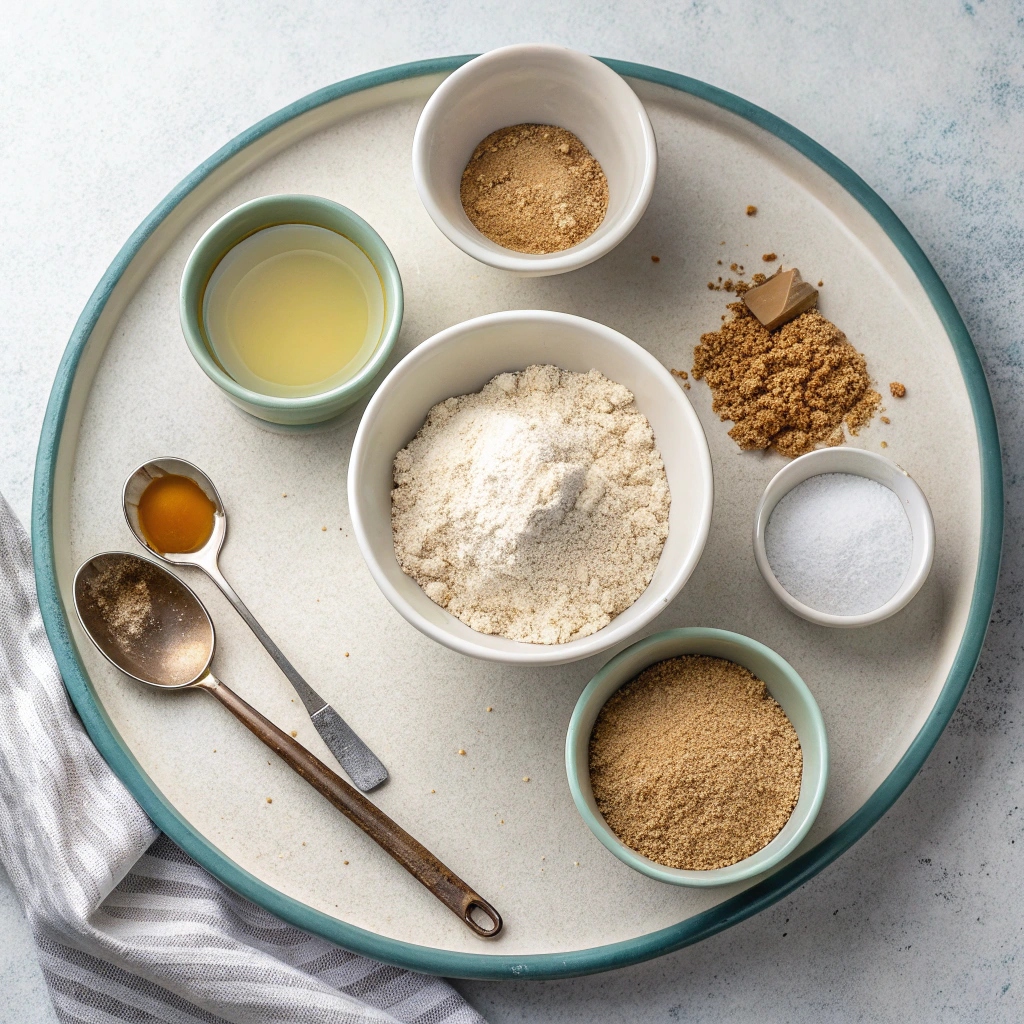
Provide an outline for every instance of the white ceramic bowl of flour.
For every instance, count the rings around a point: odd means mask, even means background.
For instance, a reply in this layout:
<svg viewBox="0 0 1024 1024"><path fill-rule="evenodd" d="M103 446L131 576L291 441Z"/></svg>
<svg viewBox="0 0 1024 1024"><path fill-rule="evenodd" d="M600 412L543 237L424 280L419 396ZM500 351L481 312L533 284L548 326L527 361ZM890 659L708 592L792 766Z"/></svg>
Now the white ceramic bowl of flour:
<svg viewBox="0 0 1024 1024"><path fill-rule="evenodd" d="M756 564L776 597L791 611L810 622L833 627L863 627L879 622L902 610L918 592L929 574L934 554L934 527L930 506L921 488L903 469L882 456L856 448L838 447L817 450L795 459L776 474L766 488L755 514L753 541ZM785 523L772 524L772 516L784 501L799 500L786 510ZM776 528L773 553L772 526Z"/></svg>
<svg viewBox="0 0 1024 1024"><path fill-rule="evenodd" d="M413 145L413 175L422 203L439 229L459 248L482 263L523 276L548 276L578 269L609 253L633 230L646 210L653 191L657 168L657 148L653 129L643 104L622 77L591 56L556 45L520 44L490 51L462 66L441 83L426 104L417 125ZM609 184L609 205L603 221L592 234L571 248L547 254L528 254L507 249L483 235L467 217L460 199L461 176L477 145L495 130L522 123L552 124L574 133L600 163Z"/></svg>
<svg viewBox="0 0 1024 1024"><path fill-rule="evenodd" d="M713 500L712 466L701 423L678 383L650 353L612 328L578 317L556 312L521 310L487 315L446 329L418 346L393 369L367 406L354 442L348 476L348 498L354 533L372 576L388 600L416 629L453 650L480 659L519 664L561 664L592 656L626 640L653 620L681 590L701 557L710 526ZM395 455L418 433L430 408L449 397L477 392L499 373L519 371L537 363L583 373L594 369L633 392L637 408L649 419L664 465L671 496L668 536L651 582L636 602L591 635L559 644L532 644L475 631L432 600L397 563L392 532L391 507Z"/></svg>

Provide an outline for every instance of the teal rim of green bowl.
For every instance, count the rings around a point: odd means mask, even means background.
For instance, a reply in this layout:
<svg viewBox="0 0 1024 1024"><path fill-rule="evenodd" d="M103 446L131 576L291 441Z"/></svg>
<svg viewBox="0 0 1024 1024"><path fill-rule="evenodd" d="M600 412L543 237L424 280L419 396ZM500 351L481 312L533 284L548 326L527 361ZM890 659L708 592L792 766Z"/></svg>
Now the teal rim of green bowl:
<svg viewBox="0 0 1024 1024"><path fill-rule="evenodd" d="M150 779L112 723L95 692L75 644L59 587L57 563L63 540L54 536L62 515L55 507L65 496L57 476L73 394L89 341L117 286L151 236L208 177L219 172L249 146L316 109L365 90L393 85L420 76L444 76L475 57L476 53L393 66L331 84L300 99L246 129L187 175L135 229L100 280L81 312L57 370L40 433L33 492L32 547L41 617L68 692L94 744L153 821L182 849L226 885L285 921L351 950L402 968L448 976L490 979L559 979L626 967L707 939L784 899L845 853L881 819L917 774L949 722L979 660L996 591L1003 531L1003 481L998 428L980 357L950 295L918 243L881 197L848 166L790 123L734 94L678 73L627 61L604 60L614 71L658 89L674 90L708 103L767 132L814 164L846 191L902 255L942 325L957 362L971 406L979 453L980 537L969 614L945 680L917 734L887 774L848 817L806 851L713 906L637 935L553 952L511 953L439 949L378 934L300 902L242 867L195 828Z"/></svg>
<svg viewBox="0 0 1024 1024"><path fill-rule="evenodd" d="M572 713L566 736L565 759L568 782L576 808L589 828L605 847L627 865L648 876L670 884L693 887L712 887L740 882L768 872L796 850L814 823L823 801L829 774L828 742L823 717L810 689L792 666L774 650L753 639L731 631L705 627L681 627L653 634L625 648L600 669L583 691ZM599 693L610 679L624 673L617 686L600 701L601 708L612 695L643 671L624 670L624 665L649 649L676 642L700 645L708 641L730 644L751 652L766 660L792 687L809 718L809 732L800 737L802 746L809 740L817 752L820 767L816 778L809 779L812 789L810 801L802 812L800 824L787 841L767 856L760 856L767 847L730 866L704 871L676 869L655 862L629 847L616 837L601 815L590 807L580 779L589 773L589 763L581 764L577 756L584 719L594 712ZM687 649L659 655L645 666L680 655L709 653L698 649ZM801 798L807 778L806 774L801 780ZM587 728L587 743L593 728L593 722Z"/></svg>
<svg viewBox="0 0 1024 1024"><path fill-rule="evenodd" d="M404 315L404 293L398 267L385 242L370 224L349 208L323 197L298 194L278 194L247 201L221 217L205 231L186 261L179 293L179 317L188 348L207 376L230 396L251 406L274 411L300 413L333 406L337 412L362 397L393 351ZM206 339L201 310L205 290L217 265L234 246L262 229L283 224L310 224L342 234L362 250L376 270L382 286L385 308L380 340L370 359L355 376L331 389L317 394L298 397L272 396L243 387L222 368ZM236 226L254 217L256 225L236 230Z"/></svg>

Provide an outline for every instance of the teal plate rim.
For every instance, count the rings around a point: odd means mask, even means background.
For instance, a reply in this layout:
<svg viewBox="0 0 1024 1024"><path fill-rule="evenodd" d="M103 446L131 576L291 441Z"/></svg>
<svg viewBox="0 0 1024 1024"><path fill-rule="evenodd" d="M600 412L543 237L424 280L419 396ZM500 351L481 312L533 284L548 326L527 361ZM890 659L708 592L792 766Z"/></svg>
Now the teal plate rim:
<svg viewBox="0 0 1024 1024"><path fill-rule="evenodd" d="M736 896L711 909L645 935L611 944L561 953L513 955L445 951L384 937L338 920L281 893L236 864L195 831L155 787L117 733L97 699L70 636L65 610L59 595L54 558L52 500L59 445L71 390L81 355L115 285L152 232L198 184L251 143L298 116L341 97L404 79L453 71L476 55L462 55L403 64L348 79L314 92L258 122L226 144L179 183L130 236L94 290L76 324L56 374L43 423L36 461L31 525L35 571L42 618L66 687L94 744L156 825L186 852L230 888L292 924L356 952L400 967L454 977L555 979L619 968L657 957L713 935L757 913L795 890L846 851L884 815L918 772L953 713L977 665L989 621L999 569L1003 524L1003 488L1000 449L994 412L980 359L953 301L919 245L887 204L848 166L796 128L767 111L731 93L689 77L640 64L608 59L603 61L619 74L686 92L748 120L793 147L833 178L874 218L906 260L926 292L953 346L969 396L979 442L982 498L980 550L968 621L949 674L924 724L896 766L856 813L810 850Z"/></svg>

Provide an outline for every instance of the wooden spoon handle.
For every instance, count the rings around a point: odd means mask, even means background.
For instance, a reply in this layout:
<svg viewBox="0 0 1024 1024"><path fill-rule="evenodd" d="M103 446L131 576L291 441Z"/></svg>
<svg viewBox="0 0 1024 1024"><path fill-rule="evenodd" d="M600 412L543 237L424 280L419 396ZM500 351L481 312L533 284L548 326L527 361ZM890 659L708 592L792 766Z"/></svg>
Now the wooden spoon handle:
<svg viewBox="0 0 1024 1024"><path fill-rule="evenodd" d="M407 870L478 935L487 938L498 936L502 928L502 918L496 910L452 871L382 811L293 738L282 731L224 684L209 673L196 684L213 695L254 734ZM490 920L486 928L473 917L474 910Z"/></svg>

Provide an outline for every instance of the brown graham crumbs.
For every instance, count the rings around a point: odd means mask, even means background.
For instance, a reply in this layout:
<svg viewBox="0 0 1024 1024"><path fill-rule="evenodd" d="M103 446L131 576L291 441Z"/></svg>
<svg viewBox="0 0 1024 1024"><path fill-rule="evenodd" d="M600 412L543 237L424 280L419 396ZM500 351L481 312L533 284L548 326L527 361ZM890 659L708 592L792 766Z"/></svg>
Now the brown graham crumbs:
<svg viewBox="0 0 1024 1024"><path fill-rule="evenodd" d="M723 659L691 655L656 663L614 694L600 711L590 742L590 777L597 806L613 831L626 845L660 864L681 869L709 870L734 864L766 846L783 829L798 801L803 767L802 750L794 727L762 681L741 666Z"/></svg>
<svg viewBox="0 0 1024 1024"><path fill-rule="evenodd" d="M864 356L853 348L839 329L816 310L809 310L772 332L763 327L742 302L728 304L734 318L722 324L718 331L703 334L694 351L693 378L706 380L713 393L712 409L723 419L735 423L729 433L742 450L771 448L788 457L801 455L822 444L832 446L844 443L843 423L853 436L870 420L880 405L881 395L872 388Z"/></svg>
<svg viewBox="0 0 1024 1024"><path fill-rule="evenodd" d="M906 386L899 382L891 382L889 386L891 395L895 398L904 398L907 392Z"/></svg>
<svg viewBox="0 0 1024 1024"><path fill-rule="evenodd" d="M531 254L544 254L564 250L583 241L601 225L608 207L608 182L601 166L575 134L553 125L517 124L491 133L478 145L464 171L460 189L461 203L471 222L488 238L508 249Z"/></svg>
<svg viewBox="0 0 1024 1024"><path fill-rule="evenodd" d="M747 216L752 216L756 215L757 211L757 207L753 205L748 205L746 208L746 212Z"/></svg>
<svg viewBox="0 0 1024 1024"><path fill-rule="evenodd" d="M776 253L770 252L762 255L762 260L765 262L775 262L778 258Z"/></svg>

